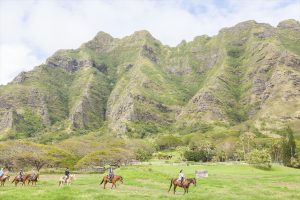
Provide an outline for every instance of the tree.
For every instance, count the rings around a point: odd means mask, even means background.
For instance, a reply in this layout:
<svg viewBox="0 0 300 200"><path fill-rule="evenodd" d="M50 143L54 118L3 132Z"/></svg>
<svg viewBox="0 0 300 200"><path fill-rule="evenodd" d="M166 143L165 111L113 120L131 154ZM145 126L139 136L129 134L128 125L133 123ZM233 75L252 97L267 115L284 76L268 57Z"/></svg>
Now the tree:
<svg viewBox="0 0 300 200"><path fill-rule="evenodd" d="M216 150L215 146L211 143L207 141L202 141L202 143L190 143L190 148L191 150L185 152L184 155L185 159L189 160L190 161L200 161L204 162L211 161L212 159L216 154Z"/></svg>
<svg viewBox="0 0 300 200"><path fill-rule="evenodd" d="M29 167L35 167L39 171L42 167L47 166L53 167L56 166L68 166L72 167L76 161L74 156L62 150L51 146L22 141L9 141L0 144L0 163L11 169L19 167L20 168Z"/></svg>
<svg viewBox="0 0 300 200"><path fill-rule="evenodd" d="M294 138L292 129L289 127L288 127L284 130L283 134L282 143L282 161L285 166L291 166L291 158L295 156L296 149L296 145L295 140Z"/></svg>
<svg viewBox="0 0 300 200"><path fill-rule="evenodd" d="M94 166L117 165L120 165L124 163L126 163L130 160L134 158L134 155L129 151L125 149L117 148L108 148L106 149L98 150L88 154L81 159L80 159L76 165L76 168L84 168Z"/></svg>
<svg viewBox="0 0 300 200"><path fill-rule="evenodd" d="M242 143L244 155L244 159L245 159L245 155L250 152L250 145L252 141L253 141L256 136L254 133L250 132L246 132L240 136L240 139Z"/></svg>
<svg viewBox="0 0 300 200"><path fill-rule="evenodd" d="M256 149L251 152L247 154L247 159L246 159L248 163L257 167L262 168L271 168L271 158L267 150L260 150Z"/></svg>
<svg viewBox="0 0 300 200"><path fill-rule="evenodd" d="M279 140L273 140L270 148L270 154L273 162L275 162L279 163L281 161L282 151L282 142Z"/></svg>
<svg viewBox="0 0 300 200"><path fill-rule="evenodd" d="M234 154L237 146L236 142L232 140L228 139L224 141L223 141L217 145L216 146L217 153L220 161L230 160L234 160L235 158Z"/></svg>
<svg viewBox="0 0 300 200"><path fill-rule="evenodd" d="M163 135L165 136L160 136L156 141L156 143L158 147L160 150L171 149L175 149L176 147L181 145L182 143L181 139L178 137L171 135Z"/></svg>
<svg viewBox="0 0 300 200"><path fill-rule="evenodd" d="M129 139L131 140L127 140L125 148L131 151L132 151L135 156L135 159L141 161L146 161L150 159L151 159L152 155L155 151L154 145L151 142L144 139L145 140L137 139Z"/></svg>

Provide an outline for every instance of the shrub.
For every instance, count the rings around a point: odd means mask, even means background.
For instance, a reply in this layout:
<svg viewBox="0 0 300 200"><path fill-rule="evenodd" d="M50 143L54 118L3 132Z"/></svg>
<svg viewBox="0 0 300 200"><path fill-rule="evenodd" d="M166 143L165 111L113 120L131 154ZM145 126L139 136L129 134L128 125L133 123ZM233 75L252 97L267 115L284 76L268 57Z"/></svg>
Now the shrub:
<svg viewBox="0 0 300 200"><path fill-rule="evenodd" d="M163 136L160 136L156 141L156 143L158 147L160 150L171 149L175 149L176 147L181 145L182 143L181 139L178 137L171 135L167 135Z"/></svg>
<svg viewBox="0 0 300 200"><path fill-rule="evenodd" d="M200 150L188 151L187 150L184 154L185 159L189 161L194 161L198 162L200 161L204 162L211 161L214 156L214 153L212 152L207 151L203 149Z"/></svg>
<svg viewBox="0 0 300 200"><path fill-rule="evenodd" d="M250 164L260 168L264 168L268 169L271 168L271 157L268 151L266 150L258 150L256 149L252 151L247 155L247 162Z"/></svg>
<svg viewBox="0 0 300 200"><path fill-rule="evenodd" d="M291 167L298 168L300 168L300 157L299 156L297 157L292 157L291 160Z"/></svg>
<svg viewBox="0 0 300 200"><path fill-rule="evenodd" d="M78 162L76 165L76 168L83 168L92 166L96 166L115 165L120 165L126 163L135 157L134 156L129 150L118 148L108 148L106 149L98 150L88 154L80 160Z"/></svg>

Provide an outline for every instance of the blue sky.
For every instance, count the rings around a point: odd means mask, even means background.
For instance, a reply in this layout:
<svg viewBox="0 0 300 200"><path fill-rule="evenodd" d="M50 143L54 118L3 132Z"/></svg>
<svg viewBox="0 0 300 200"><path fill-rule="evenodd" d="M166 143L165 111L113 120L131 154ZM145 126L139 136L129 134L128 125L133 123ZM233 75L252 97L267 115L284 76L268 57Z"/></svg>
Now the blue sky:
<svg viewBox="0 0 300 200"><path fill-rule="evenodd" d="M115 37L123 37L132 33L137 30L145 29L150 31L154 37L171 46L175 46L183 40L192 40L195 36L204 34L215 35L221 28L231 26L242 21L253 19L259 22L265 22L275 26L282 20L292 18L300 20L300 0L202 0L134 0L86 0L82 1L34 0L0 0L0 84L5 84L10 81L20 72L30 70L35 66L41 64L58 49L77 48L83 43L94 37L97 32L104 31Z"/></svg>

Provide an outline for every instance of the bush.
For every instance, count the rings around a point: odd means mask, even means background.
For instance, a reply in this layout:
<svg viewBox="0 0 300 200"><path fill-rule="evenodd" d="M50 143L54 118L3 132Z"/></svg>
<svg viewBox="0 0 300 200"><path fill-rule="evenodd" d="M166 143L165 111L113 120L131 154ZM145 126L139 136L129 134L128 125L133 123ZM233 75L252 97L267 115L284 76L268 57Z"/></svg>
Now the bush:
<svg viewBox="0 0 300 200"><path fill-rule="evenodd" d="M214 153L212 152L207 151L203 149L202 150L186 151L184 154L185 159L189 161L194 161L198 162L200 161L204 162L211 161L214 156Z"/></svg>
<svg viewBox="0 0 300 200"><path fill-rule="evenodd" d="M247 155L247 162L250 164L260 168L264 168L268 169L271 168L271 157L268 151L266 150L258 150L256 149L252 151Z"/></svg>
<svg viewBox="0 0 300 200"><path fill-rule="evenodd" d="M170 160L173 156L172 155L160 152L159 151L156 155L156 157L160 160Z"/></svg>
<svg viewBox="0 0 300 200"><path fill-rule="evenodd" d="M141 149L137 149L135 153L136 157L137 160L142 161L147 161L151 159L152 157L152 152L145 150Z"/></svg>
<svg viewBox="0 0 300 200"><path fill-rule="evenodd" d="M23 134L26 137L31 137L35 136L36 133L43 128L42 121L41 117L35 112L31 109L27 108L22 110L22 114L18 115L19 121L19 122L16 127L16 131Z"/></svg>
<svg viewBox="0 0 300 200"><path fill-rule="evenodd" d="M134 156L130 151L124 149L118 148L108 148L106 149L98 150L88 154L80 160L78 162L76 165L76 168L85 168L93 166L97 166L114 165L119 165L126 163L135 157Z"/></svg>
<svg viewBox="0 0 300 200"><path fill-rule="evenodd" d="M181 139L178 137L171 135L167 135L163 136L160 136L156 141L156 143L159 149L162 150L171 149L175 149L176 147L181 145L182 143Z"/></svg>
<svg viewBox="0 0 300 200"><path fill-rule="evenodd" d="M299 156L297 157L292 157L291 160L291 167L298 168L300 168L300 157Z"/></svg>

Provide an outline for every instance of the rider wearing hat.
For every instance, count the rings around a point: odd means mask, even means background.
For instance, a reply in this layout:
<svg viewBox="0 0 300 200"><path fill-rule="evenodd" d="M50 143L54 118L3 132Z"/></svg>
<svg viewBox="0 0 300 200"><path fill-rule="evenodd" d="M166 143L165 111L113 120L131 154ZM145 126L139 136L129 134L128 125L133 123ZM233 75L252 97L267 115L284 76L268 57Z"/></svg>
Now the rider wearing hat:
<svg viewBox="0 0 300 200"><path fill-rule="evenodd" d="M65 171L65 178L66 176L65 180L66 182L69 178L70 172L68 166Z"/></svg>
<svg viewBox="0 0 300 200"><path fill-rule="evenodd" d="M113 169L111 165L108 170L108 175L110 182L111 182L114 175Z"/></svg>
<svg viewBox="0 0 300 200"><path fill-rule="evenodd" d="M22 168L19 173L20 180L23 181L23 179L24 173Z"/></svg>
<svg viewBox="0 0 300 200"><path fill-rule="evenodd" d="M0 173L0 177L1 179L4 174L3 168L1 168Z"/></svg>
<svg viewBox="0 0 300 200"><path fill-rule="evenodd" d="M183 170L180 170L179 177L180 178L178 178L181 184L182 185L184 178Z"/></svg>

